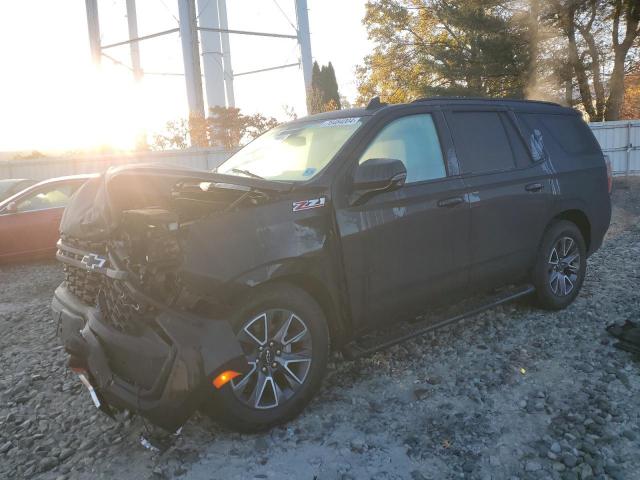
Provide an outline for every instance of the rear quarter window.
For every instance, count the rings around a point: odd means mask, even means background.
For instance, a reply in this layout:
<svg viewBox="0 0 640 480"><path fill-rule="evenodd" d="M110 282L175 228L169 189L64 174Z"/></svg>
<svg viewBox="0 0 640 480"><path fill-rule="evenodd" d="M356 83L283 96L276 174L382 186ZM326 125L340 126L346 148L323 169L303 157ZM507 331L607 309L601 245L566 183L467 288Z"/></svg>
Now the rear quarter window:
<svg viewBox="0 0 640 480"><path fill-rule="evenodd" d="M557 144L566 152L572 154L585 154L599 152L599 146L588 126L580 117L572 115L522 114L518 114L530 136L540 125L545 129L545 134L550 135Z"/></svg>

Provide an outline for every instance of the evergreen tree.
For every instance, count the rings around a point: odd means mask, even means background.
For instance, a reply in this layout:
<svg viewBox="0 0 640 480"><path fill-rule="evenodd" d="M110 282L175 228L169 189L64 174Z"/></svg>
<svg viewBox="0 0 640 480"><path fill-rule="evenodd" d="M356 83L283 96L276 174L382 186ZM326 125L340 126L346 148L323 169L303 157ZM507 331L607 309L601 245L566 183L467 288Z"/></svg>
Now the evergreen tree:
<svg viewBox="0 0 640 480"><path fill-rule="evenodd" d="M341 107L337 81L334 69L330 61L327 66L323 66L321 70L323 89L323 100L326 105L333 101L339 110Z"/></svg>
<svg viewBox="0 0 640 480"><path fill-rule="evenodd" d="M337 110L341 108L340 96L334 68L330 61L328 65L320 67L317 62L314 62L312 73L312 85L311 92L308 93L308 101L310 113L317 113L332 110Z"/></svg>
<svg viewBox="0 0 640 480"><path fill-rule="evenodd" d="M321 71L319 65L315 60L313 64L312 75L312 88L320 91L322 90L321 81Z"/></svg>

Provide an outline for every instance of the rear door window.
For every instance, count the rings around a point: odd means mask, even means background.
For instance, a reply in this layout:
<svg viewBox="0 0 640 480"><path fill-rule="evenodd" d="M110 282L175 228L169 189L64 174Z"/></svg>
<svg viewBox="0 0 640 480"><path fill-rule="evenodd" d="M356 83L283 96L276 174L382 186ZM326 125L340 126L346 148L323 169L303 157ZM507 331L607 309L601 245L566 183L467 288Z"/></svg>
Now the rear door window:
<svg viewBox="0 0 640 480"><path fill-rule="evenodd" d="M462 173L474 174L494 172L513 169L515 165L513 152L499 112L483 111L455 111L451 113L452 123L452 130L456 151L461 164Z"/></svg>
<svg viewBox="0 0 640 480"><path fill-rule="evenodd" d="M441 148L435 124L430 114L416 114L397 119L385 126L367 148L360 158L359 163L375 158L385 158L401 160L404 164L407 171L407 178L406 183L413 183L447 177Z"/></svg>

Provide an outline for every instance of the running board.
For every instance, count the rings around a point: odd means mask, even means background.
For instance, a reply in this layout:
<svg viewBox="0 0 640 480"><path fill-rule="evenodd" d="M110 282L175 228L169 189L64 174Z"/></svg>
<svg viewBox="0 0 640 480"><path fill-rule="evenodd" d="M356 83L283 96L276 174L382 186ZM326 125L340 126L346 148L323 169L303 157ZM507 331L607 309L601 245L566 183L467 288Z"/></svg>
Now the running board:
<svg viewBox="0 0 640 480"><path fill-rule="evenodd" d="M343 355L348 359L353 359L379 351L413 338L475 315L499 305L506 303L531 294L536 290L532 285L528 284L506 289L496 293L472 299L462 303L466 308L460 313L451 312L452 308L440 309L418 318L415 323L401 322L396 325L394 331L388 333L380 332L369 334L346 345L343 350Z"/></svg>

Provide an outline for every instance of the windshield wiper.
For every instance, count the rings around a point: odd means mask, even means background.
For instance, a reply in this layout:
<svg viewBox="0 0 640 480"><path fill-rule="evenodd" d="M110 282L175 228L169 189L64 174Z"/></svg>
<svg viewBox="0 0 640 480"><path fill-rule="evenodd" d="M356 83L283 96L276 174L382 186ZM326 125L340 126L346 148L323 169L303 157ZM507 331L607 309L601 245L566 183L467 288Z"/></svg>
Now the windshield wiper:
<svg viewBox="0 0 640 480"><path fill-rule="evenodd" d="M247 170L235 168L232 168L231 171L235 173L243 174L250 177L257 179L264 179L264 177L262 177Z"/></svg>

